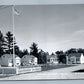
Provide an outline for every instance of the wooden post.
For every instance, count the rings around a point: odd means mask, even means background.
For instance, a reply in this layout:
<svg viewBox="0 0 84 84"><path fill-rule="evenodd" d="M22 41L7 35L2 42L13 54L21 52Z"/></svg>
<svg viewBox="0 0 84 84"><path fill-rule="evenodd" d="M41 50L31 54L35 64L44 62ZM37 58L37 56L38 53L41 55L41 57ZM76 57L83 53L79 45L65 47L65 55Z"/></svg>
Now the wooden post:
<svg viewBox="0 0 84 84"><path fill-rule="evenodd" d="M68 56L66 56L66 64L68 64Z"/></svg>

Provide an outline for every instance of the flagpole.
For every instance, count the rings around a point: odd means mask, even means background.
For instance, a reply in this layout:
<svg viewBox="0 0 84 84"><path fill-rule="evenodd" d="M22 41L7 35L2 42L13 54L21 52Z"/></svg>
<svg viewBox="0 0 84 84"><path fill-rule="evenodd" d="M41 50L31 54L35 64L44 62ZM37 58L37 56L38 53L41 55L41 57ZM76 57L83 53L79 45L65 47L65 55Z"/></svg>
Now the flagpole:
<svg viewBox="0 0 84 84"><path fill-rule="evenodd" d="M12 7L12 13L13 25L13 67L15 67L15 53L14 42L14 4Z"/></svg>

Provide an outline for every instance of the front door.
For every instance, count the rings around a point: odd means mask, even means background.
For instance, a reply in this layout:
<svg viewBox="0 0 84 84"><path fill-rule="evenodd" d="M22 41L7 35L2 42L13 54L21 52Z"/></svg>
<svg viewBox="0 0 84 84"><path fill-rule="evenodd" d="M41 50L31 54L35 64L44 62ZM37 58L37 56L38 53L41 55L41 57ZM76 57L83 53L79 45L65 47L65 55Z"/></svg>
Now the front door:
<svg viewBox="0 0 84 84"><path fill-rule="evenodd" d="M10 59L8 61L8 66L11 67L13 66L13 61L14 60Z"/></svg>
<svg viewBox="0 0 84 84"><path fill-rule="evenodd" d="M70 59L72 64L75 64L76 62L76 57L71 57L71 59Z"/></svg>

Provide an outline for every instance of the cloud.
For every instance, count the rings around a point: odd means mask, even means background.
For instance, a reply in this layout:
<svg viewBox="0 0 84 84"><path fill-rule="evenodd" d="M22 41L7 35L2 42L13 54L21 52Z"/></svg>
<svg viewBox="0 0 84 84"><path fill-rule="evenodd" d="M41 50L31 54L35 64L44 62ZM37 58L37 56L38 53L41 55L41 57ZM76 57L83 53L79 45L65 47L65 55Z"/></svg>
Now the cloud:
<svg viewBox="0 0 84 84"><path fill-rule="evenodd" d="M79 30L74 33L74 34L79 35L80 34L84 34L84 29L80 30Z"/></svg>
<svg viewBox="0 0 84 84"><path fill-rule="evenodd" d="M73 41L71 40L66 40L61 43L68 43Z"/></svg>
<svg viewBox="0 0 84 84"><path fill-rule="evenodd" d="M80 29L82 30L77 30L72 33L69 38L69 39L77 42L78 41L82 40L83 42L84 34L84 29Z"/></svg>

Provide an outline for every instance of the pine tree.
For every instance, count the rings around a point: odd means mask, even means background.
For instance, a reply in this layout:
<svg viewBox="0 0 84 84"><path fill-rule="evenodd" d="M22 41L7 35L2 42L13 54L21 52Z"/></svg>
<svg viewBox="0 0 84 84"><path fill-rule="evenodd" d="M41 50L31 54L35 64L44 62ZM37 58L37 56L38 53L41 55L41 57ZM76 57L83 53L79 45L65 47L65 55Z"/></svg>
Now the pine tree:
<svg viewBox="0 0 84 84"><path fill-rule="evenodd" d="M37 44L33 42L33 43L30 48L30 55L32 55L36 57L37 57L38 61L39 64L39 59L38 48Z"/></svg>
<svg viewBox="0 0 84 84"><path fill-rule="evenodd" d="M47 59L46 58L48 54L46 53L48 52L45 52L41 49L39 52L39 64L45 64Z"/></svg>
<svg viewBox="0 0 84 84"><path fill-rule="evenodd" d="M33 43L30 48L30 54L33 55L38 58L38 48L37 44L33 42Z"/></svg>
<svg viewBox="0 0 84 84"><path fill-rule="evenodd" d="M13 44L14 44L15 47L16 42L15 41L15 37L13 40L13 35L9 30L6 34L5 39L5 43L6 53L11 54L13 53ZM14 43L13 43L13 42L14 42Z"/></svg>
<svg viewBox="0 0 84 84"><path fill-rule="evenodd" d="M4 38L2 32L0 30L0 56L4 54Z"/></svg>
<svg viewBox="0 0 84 84"><path fill-rule="evenodd" d="M23 51L23 57L25 55L29 55L28 51L29 50L25 49Z"/></svg>

